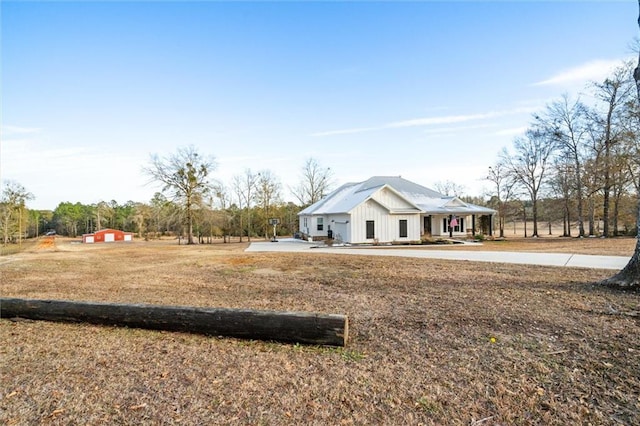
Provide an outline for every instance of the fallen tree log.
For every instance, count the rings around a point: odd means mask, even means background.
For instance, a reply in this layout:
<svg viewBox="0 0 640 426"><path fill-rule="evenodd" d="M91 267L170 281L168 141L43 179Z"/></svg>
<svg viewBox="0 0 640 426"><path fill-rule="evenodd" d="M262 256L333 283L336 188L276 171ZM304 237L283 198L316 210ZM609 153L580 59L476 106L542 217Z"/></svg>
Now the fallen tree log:
<svg viewBox="0 0 640 426"><path fill-rule="evenodd" d="M337 346L345 346L348 338L348 319L345 315L236 309L208 308L138 304L124 304L51 300L8 298L0 298L0 318L13 318L17 317L29 319L64 322L75 322L194 333L216 336L236 337L236 338Z"/></svg>

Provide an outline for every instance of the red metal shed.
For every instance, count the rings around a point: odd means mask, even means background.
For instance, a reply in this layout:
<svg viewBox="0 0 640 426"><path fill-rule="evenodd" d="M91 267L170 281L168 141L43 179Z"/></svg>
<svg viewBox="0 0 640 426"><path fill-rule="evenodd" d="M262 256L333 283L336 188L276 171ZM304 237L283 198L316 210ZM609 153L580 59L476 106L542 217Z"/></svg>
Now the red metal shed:
<svg viewBox="0 0 640 426"><path fill-rule="evenodd" d="M104 242L127 241L132 241L134 235L130 232L125 232L120 230L108 229L104 229L91 234L83 234L83 243L99 243Z"/></svg>

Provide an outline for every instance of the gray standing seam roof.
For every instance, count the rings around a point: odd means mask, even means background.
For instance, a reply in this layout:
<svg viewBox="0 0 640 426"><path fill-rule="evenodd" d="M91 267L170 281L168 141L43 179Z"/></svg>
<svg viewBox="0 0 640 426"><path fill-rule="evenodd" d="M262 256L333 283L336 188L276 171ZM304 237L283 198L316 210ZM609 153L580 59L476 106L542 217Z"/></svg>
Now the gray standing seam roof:
<svg viewBox="0 0 640 426"><path fill-rule="evenodd" d="M471 214L475 213L488 214L496 213L492 209L463 202L456 197L447 196L425 187L397 176L375 176L363 182L357 183L346 183L321 200L301 211L298 215L329 214L347 213L367 199L380 188L387 185L421 209L424 213L447 214ZM450 205L453 200L458 201L455 205Z"/></svg>

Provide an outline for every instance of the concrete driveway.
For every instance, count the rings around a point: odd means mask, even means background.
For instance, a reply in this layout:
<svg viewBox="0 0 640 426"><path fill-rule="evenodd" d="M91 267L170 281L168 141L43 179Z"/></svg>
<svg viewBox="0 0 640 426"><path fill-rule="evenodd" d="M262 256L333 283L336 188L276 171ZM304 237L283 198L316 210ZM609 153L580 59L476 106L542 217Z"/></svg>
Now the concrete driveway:
<svg viewBox="0 0 640 426"><path fill-rule="evenodd" d="M514 252L445 250L428 248L410 249L403 247L376 247L372 246L360 247L335 247L319 246L317 242L311 243L305 241L292 239L282 239L277 242L253 242L245 251L250 252L301 252L380 256L388 256L458 260L554 266L620 270L627 264L630 258L622 256L602 256L558 253Z"/></svg>

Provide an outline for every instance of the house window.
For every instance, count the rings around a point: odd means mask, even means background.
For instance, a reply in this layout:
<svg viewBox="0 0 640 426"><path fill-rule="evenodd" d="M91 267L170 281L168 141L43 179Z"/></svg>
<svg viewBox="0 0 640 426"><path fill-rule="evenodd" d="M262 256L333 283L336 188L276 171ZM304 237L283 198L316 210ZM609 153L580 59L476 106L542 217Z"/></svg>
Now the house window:
<svg viewBox="0 0 640 426"><path fill-rule="evenodd" d="M308 218L306 217L304 217L303 221L303 225L306 229L308 226Z"/></svg>
<svg viewBox="0 0 640 426"><path fill-rule="evenodd" d="M451 222L453 222L452 232L464 232L464 218L460 217L455 217L454 215L454 219ZM445 232L449 232L449 229L450 221L449 218L444 218L443 221L443 231Z"/></svg>
<svg viewBox="0 0 640 426"><path fill-rule="evenodd" d="M375 229L374 221L366 221L366 239L374 239L375 237L375 233L374 229Z"/></svg>
<svg viewBox="0 0 640 426"><path fill-rule="evenodd" d="M408 237L408 233L407 228L408 230L407 224L407 220L399 220L399 237L404 238Z"/></svg>
<svg viewBox="0 0 640 426"><path fill-rule="evenodd" d="M317 218L317 230L319 231L323 231L323 218Z"/></svg>

